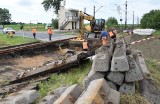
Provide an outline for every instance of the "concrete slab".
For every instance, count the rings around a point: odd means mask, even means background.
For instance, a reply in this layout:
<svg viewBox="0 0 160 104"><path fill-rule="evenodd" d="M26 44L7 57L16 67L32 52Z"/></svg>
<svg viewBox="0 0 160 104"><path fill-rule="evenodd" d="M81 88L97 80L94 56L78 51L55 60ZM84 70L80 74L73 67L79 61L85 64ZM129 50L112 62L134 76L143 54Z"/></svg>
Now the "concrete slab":
<svg viewBox="0 0 160 104"><path fill-rule="evenodd" d="M73 85L67 88L62 94L53 104L73 104L78 98L82 92L83 91L81 87L79 85L75 84L76 85Z"/></svg>
<svg viewBox="0 0 160 104"><path fill-rule="evenodd" d="M120 102L120 92L116 91L117 90L110 89L108 99L105 103L106 104L119 104Z"/></svg>
<svg viewBox="0 0 160 104"><path fill-rule="evenodd" d="M59 87L61 88L56 88L58 89L54 90L52 94L54 94L58 97L62 96L60 95L69 87Z"/></svg>
<svg viewBox="0 0 160 104"><path fill-rule="evenodd" d="M160 91L157 87L156 83L151 79L145 79L141 80L139 84L140 88L140 92L144 97L148 99L148 101L152 102L154 104L159 104L160 102Z"/></svg>
<svg viewBox="0 0 160 104"><path fill-rule="evenodd" d="M15 93L14 93L10 95L4 99L0 101L0 104L29 104L34 102L39 96L38 92L35 90L22 90L22 91Z"/></svg>
<svg viewBox="0 0 160 104"><path fill-rule="evenodd" d="M124 78L124 74L123 74L119 72L110 72L107 77L109 80L117 84L117 85L121 85L123 82Z"/></svg>
<svg viewBox="0 0 160 104"><path fill-rule="evenodd" d="M135 83L133 82L129 83L124 83L120 86L119 91L120 93L129 94L134 94L135 92Z"/></svg>
<svg viewBox="0 0 160 104"><path fill-rule="evenodd" d="M101 47L95 51L96 54L101 53L107 54L105 53L109 54L110 58L112 57L113 53L114 46L114 42L113 41L109 41L108 40L107 45Z"/></svg>
<svg viewBox="0 0 160 104"><path fill-rule="evenodd" d="M130 70L129 71L125 73L125 81L128 82L132 82L142 80L143 78L142 74L139 68L132 55L129 55L128 58Z"/></svg>
<svg viewBox="0 0 160 104"><path fill-rule="evenodd" d="M38 104L52 104L57 100L57 96L53 95L48 95L44 97Z"/></svg>
<svg viewBox="0 0 160 104"><path fill-rule="evenodd" d="M109 83L110 88L111 88L117 91L117 87L116 84L110 81L107 81L108 85Z"/></svg>
<svg viewBox="0 0 160 104"><path fill-rule="evenodd" d="M105 100L108 96L110 89L109 85L107 83L104 78L100 78L102 79L99 79L91 81L91 82L86 91L85 90L85 94L84 92L75 103L76 104L104 104Z"/></svg>
<svg viewBox="0 0 160 104"><path fill-rule="evenodd" d="M26 97L28 102L31 103L33 103L39 96L39 95L38 91L34 90L21 90L23 91L19 91L23 94L22 96Z"/></svg>
<svg viewBox="0 0 160 104"><path fill-rule="evenodd" d="M4 99L0 101L0 104L29 104L29 103L26 97L22 96L22 94L20 93L15 93L11 95Z"/></svg>
<svg viewBox="0 0 160 104"><path fill-rule="evenodd" d="M91 69L87 77L84 79L83 84L85 88L87 88L90 82L93 80L101 78L104 78L105 74L100 72L95 71L92 69Z"/></svg>
<svg viewBox="0 0 160 104"><path fill-rule="evenodd" d="M99 53L97 54L96 55L96 56L94 60L93 59L92 69L99 72L107 72L109 69L110 65L109 62L110 64L109 58L109 54L105 54Z"/></svg>
<svg viewBox="0 0 160 104"><path fill-rule="evenodd" d="M135 53L135 57L134 57L136 62L140 69L144 78L147 79L152 79L151 75L146 65L143 57L140 51L136 51Z"/></svg>
<svg viewBox="0 0 160 104"><path fill-rule="evenodd" d="M116 45L112 59L111 66L111 71L117 71L124 72L129 70L128 59L127 61L126 52L126 46L124 42L124 40L118 40L120 41L116 43Z"/></svg>

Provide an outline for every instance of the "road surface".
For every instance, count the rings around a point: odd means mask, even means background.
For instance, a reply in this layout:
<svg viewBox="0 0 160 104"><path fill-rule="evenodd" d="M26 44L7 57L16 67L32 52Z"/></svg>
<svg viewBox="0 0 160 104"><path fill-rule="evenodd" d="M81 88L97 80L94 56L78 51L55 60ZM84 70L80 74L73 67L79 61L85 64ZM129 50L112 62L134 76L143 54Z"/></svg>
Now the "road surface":
<svg viewBox="0 0 160 104"><path fill-rule="evenodd" d="M54 33L56 34L52 34L52 41L60 40L65 39L72 38L77 36L77 34L73 35L69 35L61 34ZM37 32L36 37L38 40L47 41L49 41L49 37L47 33L48 32ZM33 38L32 32L30 31L23 31L25 32L21 31L16 31L16 34L14 35L18 36L22 36L26 37Z"/></svg>

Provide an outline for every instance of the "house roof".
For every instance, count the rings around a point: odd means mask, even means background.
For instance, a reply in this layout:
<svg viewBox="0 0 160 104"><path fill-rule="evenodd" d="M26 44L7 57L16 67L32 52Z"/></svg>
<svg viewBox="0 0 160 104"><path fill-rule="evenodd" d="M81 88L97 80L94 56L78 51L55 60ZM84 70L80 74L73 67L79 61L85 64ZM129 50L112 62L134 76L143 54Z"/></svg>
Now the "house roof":
<svg viewBox="0 0 160 104"><path fill-rule="evenodd" d="M67 10L72 11L80 12L79 11L78 9L77 9L70 8Z"/></svg>

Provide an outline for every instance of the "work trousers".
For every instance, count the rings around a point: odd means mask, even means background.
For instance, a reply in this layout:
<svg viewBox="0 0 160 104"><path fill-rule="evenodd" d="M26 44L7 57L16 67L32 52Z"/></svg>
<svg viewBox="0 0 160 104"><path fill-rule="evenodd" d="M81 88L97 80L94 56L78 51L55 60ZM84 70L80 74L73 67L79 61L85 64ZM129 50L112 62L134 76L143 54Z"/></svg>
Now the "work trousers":
<svg viewBox="0 0 160 104"><path fill-rule="evenodd" d="M52 34L49 34L49 39L51 42L51 38Z"/></svg>

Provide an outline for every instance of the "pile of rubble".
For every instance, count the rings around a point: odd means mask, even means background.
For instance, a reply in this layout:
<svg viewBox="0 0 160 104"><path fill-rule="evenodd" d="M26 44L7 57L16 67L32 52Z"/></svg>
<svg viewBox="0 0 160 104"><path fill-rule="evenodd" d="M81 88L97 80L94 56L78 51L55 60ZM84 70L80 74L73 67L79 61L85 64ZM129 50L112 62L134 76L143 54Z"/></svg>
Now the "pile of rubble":
<svg viewBox="0 0 160 104"><path fill-rule="evenodd" d="M153 81L151 76L145 64L145 62L141 54L141 52L137 51L132 51L127 49L125 44L124 39L118 39L115 45L113 41L108 41L108 44L105 46L103 46L97 50L96 51L96 55L94 60L93 61L92 67L89 73L84 80L83 84L84 86L82 87L77 84L67 87L58 88L42 99L39 103L40 104L74 104L72 103L79 104L119 104L120 102L120 94L126 93L129 94L133 94L137 91L136 90L141 92L142 95L146 97L149 101L155 103L153 104L158 104L160 101L160 92L157 88L155 82ZM28 104L32 101L38 97L38 93L33 92L29 94L31 95L28 100L24 96L19 96L17 97L12 100L12 104ZM135 87L138 83L139 87ZM9 103L1 103L4 104L11 104ZM0 101L0 103L3 102L5 101ZM26 103L25 100L23 99L26 99ZM25 95L28 96L30 95ZM7 99L9 98L4 98Z"/></svg>

